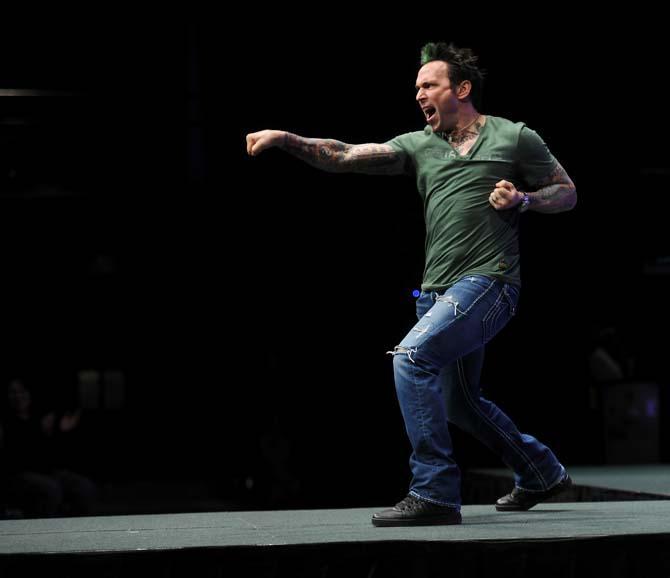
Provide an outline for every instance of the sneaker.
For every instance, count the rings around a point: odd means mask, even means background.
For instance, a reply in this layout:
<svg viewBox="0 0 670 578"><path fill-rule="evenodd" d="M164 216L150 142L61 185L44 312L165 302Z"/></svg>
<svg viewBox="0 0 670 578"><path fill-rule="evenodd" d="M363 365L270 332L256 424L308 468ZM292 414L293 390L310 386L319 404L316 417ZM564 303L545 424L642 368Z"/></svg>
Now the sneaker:
<svg viewBox="0 0 670 578"><path fill-rule="evenodd" d="M548 490L544 491L528 491L515 487L511 493L498 499L495 506L497 511L524 511L528 510L537 504L550 498L570 488L573 484L570 476L566 473L564 478L557 484Z"/></svg>
<svg viewBox="0 0 670 578"><path fill-rule="evenodd" d="M372 518L372 524L376 526L405 526L428 525L448 525L461 523L461 515L459 510L448 506L444 506L423 500L410 494L392 508L374 514Z"/></svg>

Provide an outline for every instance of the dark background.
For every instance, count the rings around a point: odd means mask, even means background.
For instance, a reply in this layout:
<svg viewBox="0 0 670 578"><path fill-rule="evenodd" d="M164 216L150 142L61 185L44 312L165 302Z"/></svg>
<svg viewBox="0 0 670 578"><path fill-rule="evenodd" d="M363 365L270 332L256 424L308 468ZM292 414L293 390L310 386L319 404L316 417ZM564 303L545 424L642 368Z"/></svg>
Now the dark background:
<svg viewBox="0 0 670 578"><path fill-rule="evenodd" d="M18 374L29 382L45 405L67 407L79 405L78 371L121 371L125 379L121 406L107 407L104 400L84 413L75 464L104 484L209 480L220 498L252 507L317 507L380 504L402 497L408 481L408 447L393 388L389 351L415 322L412 291L420 286L423 261L422 208L411 179L324 174L276 150L253 159L245 155L244 134L269 127L352 143L380 142L423 126L414 91L419 49L427 41L448 40L474 48L487 75L482 112L523 121L540 133L577 185L579 204L573 212L557 215L528 214L522 223L523 291L518 316L488 348L482 387L526 431L548 443L567 465L605 462L601 388L588 363L595 346L604 343L625 370L625 380L659 383L663 419L668 315L665 258L670 257L666 95L662 78L666 50L650 16L588 23L578 18L522 26L510 15L488 21L461 15L444 19L423 9L393 25L326 12L318 18L250 10L234 15L99 16L75 23L66 18L8 28L1 39L0 88L42 90L41 96L3 96L0 100L0 262L2 277L0 368L5 383ZM463 468L503 465L481 445L454 429L457 458ZM666 456L664 434L658 460Z"/></svg>

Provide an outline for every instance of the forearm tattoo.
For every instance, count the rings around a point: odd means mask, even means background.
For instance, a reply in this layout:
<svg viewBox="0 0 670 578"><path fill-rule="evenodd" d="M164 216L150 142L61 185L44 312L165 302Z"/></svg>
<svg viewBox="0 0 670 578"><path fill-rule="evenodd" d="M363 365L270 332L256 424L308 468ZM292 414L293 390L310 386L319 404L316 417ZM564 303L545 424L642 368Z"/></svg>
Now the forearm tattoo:
<svg viewBox="0 0 670 578"><path fill-rule="evenodd" d="M284 141L280 146L292 155L317 168L331 172L355 172L371 174L399 174L403 172L403 156L388 145L380 144L372 144L352 145L330 139L316 139L306 138L290 133L286 133Z"/></svg>
<svg viewBox="0 0 670 578"><path fill-rule="evenodd" d="M539 212L548 213L556 213L570 210L575 206L577 197L574 184L561 165L557 163L556 167L548 177L536 185L537 189L535 192L529 192L530 201L530 205L529 209Z"/></svg>

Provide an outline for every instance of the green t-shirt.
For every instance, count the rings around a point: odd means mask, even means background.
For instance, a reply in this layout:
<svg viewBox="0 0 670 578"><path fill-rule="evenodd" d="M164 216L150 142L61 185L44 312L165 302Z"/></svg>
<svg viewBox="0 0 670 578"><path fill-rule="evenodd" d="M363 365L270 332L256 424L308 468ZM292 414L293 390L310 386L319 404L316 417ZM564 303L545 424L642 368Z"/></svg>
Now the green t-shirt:
<svg viewBox="0 0 670 578"><path fill-rule="evenodd" d="M385 143L406 156L405 172L416 178L417 188L423 200L426 229L425 251L426 259L422 285L423 291L437 291L445 289L464 276L472 274L489 275L517 285L521 284L518 232L520 214L517 207L503 211L492 208L488 200L497 182L504 179L514 184L520 190L526 190L550 174L556 165L556 160L538 134L521 123L514 123L503 118L488 116L475 143L467 155L461 156L450 144L427 127L422 131L403 134Z"/></svg>

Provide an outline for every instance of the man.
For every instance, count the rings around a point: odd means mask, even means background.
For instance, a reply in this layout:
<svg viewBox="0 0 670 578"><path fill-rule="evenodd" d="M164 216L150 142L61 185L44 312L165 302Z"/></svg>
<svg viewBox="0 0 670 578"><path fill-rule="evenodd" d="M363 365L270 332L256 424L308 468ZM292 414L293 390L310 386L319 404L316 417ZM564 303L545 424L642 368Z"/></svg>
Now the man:
<svg viewBox="0 0 670 578"><path fill-rule="evenodd" d="M510 419L493 403L481 397L479 384L485 345L513 316L519 299L520 275L518 229L520 214L528 210L551 214L572 209L576 202L575 185L538 135L523 124L478 113L483 75L471 50L440 42L424 45L416 83L417 99L427 123L425 130L401 135L386 143L351 145L332 140L309 139L281 131L266 130L247 135L247 151L252 157L271 147L278 147L325 171L414 176L423 201L426 224L426 260L421 293L417 301L418 322L392 353L397 396L413 451L410 460L413 475L408 496L392 508L375 514L371 521L377 526L460 524L460 471L453 459L448 422L456 424L491 448L515 473L515 490L496 501L497 510L525 510L571 486L571 479L552 451L532 436L520 433Z"/></svg>

